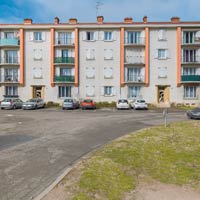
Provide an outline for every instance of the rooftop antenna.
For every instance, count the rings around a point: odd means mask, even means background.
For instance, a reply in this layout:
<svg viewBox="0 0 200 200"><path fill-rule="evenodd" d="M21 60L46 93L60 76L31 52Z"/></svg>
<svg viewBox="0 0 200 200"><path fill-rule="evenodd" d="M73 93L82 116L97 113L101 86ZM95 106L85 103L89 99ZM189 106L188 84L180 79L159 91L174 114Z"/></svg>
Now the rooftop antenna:
<svg viewBox="0 0 200 200"><path fill-rule="evenodd" d="M96 17L99 16L99 12L100 8L103 4L104 3L100 0L98 1L96 1Z"/></svg>

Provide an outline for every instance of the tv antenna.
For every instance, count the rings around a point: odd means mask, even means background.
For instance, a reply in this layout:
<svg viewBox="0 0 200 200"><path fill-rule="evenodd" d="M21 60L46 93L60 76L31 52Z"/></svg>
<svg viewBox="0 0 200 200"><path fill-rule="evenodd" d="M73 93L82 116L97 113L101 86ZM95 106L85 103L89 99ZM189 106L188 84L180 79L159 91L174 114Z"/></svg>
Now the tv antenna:
<svg viewBox="0 0 200 200"><path fill-rule="evenodd" d="M100 8L103 4L103 2L101 1L96 1L96 16L99 16L99 12Z"/></svg>

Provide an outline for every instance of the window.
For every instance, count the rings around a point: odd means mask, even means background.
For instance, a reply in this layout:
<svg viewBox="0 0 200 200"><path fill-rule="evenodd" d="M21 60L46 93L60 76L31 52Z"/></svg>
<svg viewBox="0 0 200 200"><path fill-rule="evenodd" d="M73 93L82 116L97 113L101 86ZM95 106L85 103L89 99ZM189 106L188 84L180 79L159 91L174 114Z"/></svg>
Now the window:
<svg viewBox="0 0 200 200"><path fill-rule="evenodd" d="M71 86L59 86L58 89L59 94L57 95L60 97L71 97Z"/></svg>
<svg viewBox="0 0 200 200"><path fill-rule="evenodd" d="M158 77L161 78L167 78L167 67L158 67Z"/></svg>
<svg viewBox="0 0 200 200"><path fill-rule="evenodd" d="M166 39L166 30L162 30L164 29L158 31L158 40L161 41L165 41Z"/></svg>
<svg viewBox="0 0 200 200"><path fill-rule="evenodd" d="M8 39L14 39L14 32L5 32L5 38Z"/></svg>
<svg viewBox="0 0 200 200"><path fill-rule="evenodd" d="M7 50L6 52L5 50L6 59L6 63L11 64L18 64L18 51L14 50Z"/></svg>
<svg viewBox="0 0 200 200"><path fill-rule="evenodd" d="M182 75L196 75L196 68L185 67L183 68L182 69Z"/></svg>
<svg viewBox="0 0 200 200"><path fill-rule="evenodd" d="M95 78L95 68L93 67L86 67L86 78Z"/></svg>
<svg viewBox="0 0 200 200"><path fill-rule="evenodd" d="M5 86L5 96L18 96L18 87L16 86Z"/></svg>
<svg viewBox="0 0 200 200"><path fill-rule="evenodd" d="M42 41L42 32L34 32L34 40L37 41Z"/></svg>
<svg viewBox="0 0 200 200"><path fill-rule="evenodd" d="M104 91L104 96L112 96L113 94L113 87L111 86L105 86L103 87Z"/></svg>
<svg viewBox="0 0 200 200"><path fill-rule="evenodd" d="M140 86L129 86L128 89L128 98L138 98L140 96L140 92L141 88Z"/></svg>
<svg viewBox="0 0 200 200"><path fill-rule="evenodd" d="M184 97L187 98L196 98L197 97L196 90L196 86L185 86L184 89Z"/></svg>
<svg viewBox="0 0 200 200"><path fill-rule="evenodd" d="M60 68L60 76L72 76L73 75L73 71L72 68Z"/></svg>
<svg viewBox="0 0 200 200"><path fill-rule="evenodd" d="M192 32L186 31L184 32L183 33L183 44L189 44L194 43L195 32Z"/></svg>
<svg viewBox="0 0 200 200"><path fill-rule="evenodd" d="M94 32L86 32L86 40L90 41L94 41L95 37L94 39Z"/></svg>
<svg viewBox="0 0 200 200"><path fill-rule="evenodd" d="M110 31L105 31L104 34L104 40L107 41L111 41L113 39L112 36L112 32Z"/></svg>
<svg viewBox="0 0 200 200"><path fill-rule="evenodd" d="M18 69L14 68L5 68L4 75L5 73L5 81L8 82L6 81L18 82Z"/></svg>
<svg viewBox="0 0 200 200"><path fill-rule="evenodd" d="M134 82L138 82L142 81L141 70L141 68L127 68L127 71L125 80L128 81Z"/></svg>
<svg viewBox="0 0 200 200"><path fill-rule="evenodd" d="M155 58L160 59L165 59L169 58L169 51L166 49L157 49L155 53Z"/></svg>
<svg viewBox="0 0 200 200"><path fill-rule="evenodd" d="M181 60L185 63L190 62L188 63L193 62L197 62L198 61L197 58L199 57L196 56L197 52L196 49L184 49L183 52L183 60Z"/></svg>
<svg viewBox="0 0 200 200"><path fill-rule="evenodd" d="M86 49L86 59L89 60L94 60L95 58L95 49Z"/></svg>
<svg viewBox="0 0 200 200"><path fill-rule="evenodd" d="M104 67L104 78L112 78L113 76L113 68L111 67Z"/></svg>
<svg viewBox="0 0 200 200"><path fill-rule="evenodd" d="M58 32L57 44L73 44L72 33L70 32Z"/></svg>
<svg viewBox="0 0 200 200"><path fill-rule="evenodd" d="M126 31L126 39L125 37L126 42L124 43L129 44L143 44L143 38L141 36L141 32L132 32L128 31L127 33Z"/></svg>

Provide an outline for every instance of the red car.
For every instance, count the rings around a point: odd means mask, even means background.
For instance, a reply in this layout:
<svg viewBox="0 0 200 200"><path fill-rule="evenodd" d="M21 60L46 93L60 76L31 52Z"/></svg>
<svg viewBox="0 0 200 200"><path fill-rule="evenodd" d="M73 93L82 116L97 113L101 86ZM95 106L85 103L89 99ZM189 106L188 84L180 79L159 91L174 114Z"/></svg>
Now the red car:
<svg viewBox="0 0 200 200"><path fill-rule="evenodd" d="M82 110L87 109L96 109L96 105L94 101L91 99L86 99L81 102L81 106Z"/></svg>

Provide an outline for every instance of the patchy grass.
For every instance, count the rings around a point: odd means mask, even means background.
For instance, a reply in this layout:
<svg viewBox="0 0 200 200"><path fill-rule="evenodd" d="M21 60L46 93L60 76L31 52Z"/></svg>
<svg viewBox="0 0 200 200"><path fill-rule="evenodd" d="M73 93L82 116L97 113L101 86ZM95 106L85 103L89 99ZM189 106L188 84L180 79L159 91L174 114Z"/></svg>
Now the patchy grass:
<svg viewBox="0 0 200 200"><path fill-rule="evenodd" d="M73 184L67 184L66 190L70 192L73 200L81 200L104 199L114 200L123 199L124 195L135 188L142 177L142 180L155 180L164 183L191 186L200 189L200 121L189 121L170 124L167 128L160 126L144 130L134 134L121 138L98 151L89 159L84 161L79 168L81 174L79 170L79 176ZM71 178L75 179L74 175L64 180L70 182Z"/></svg>

